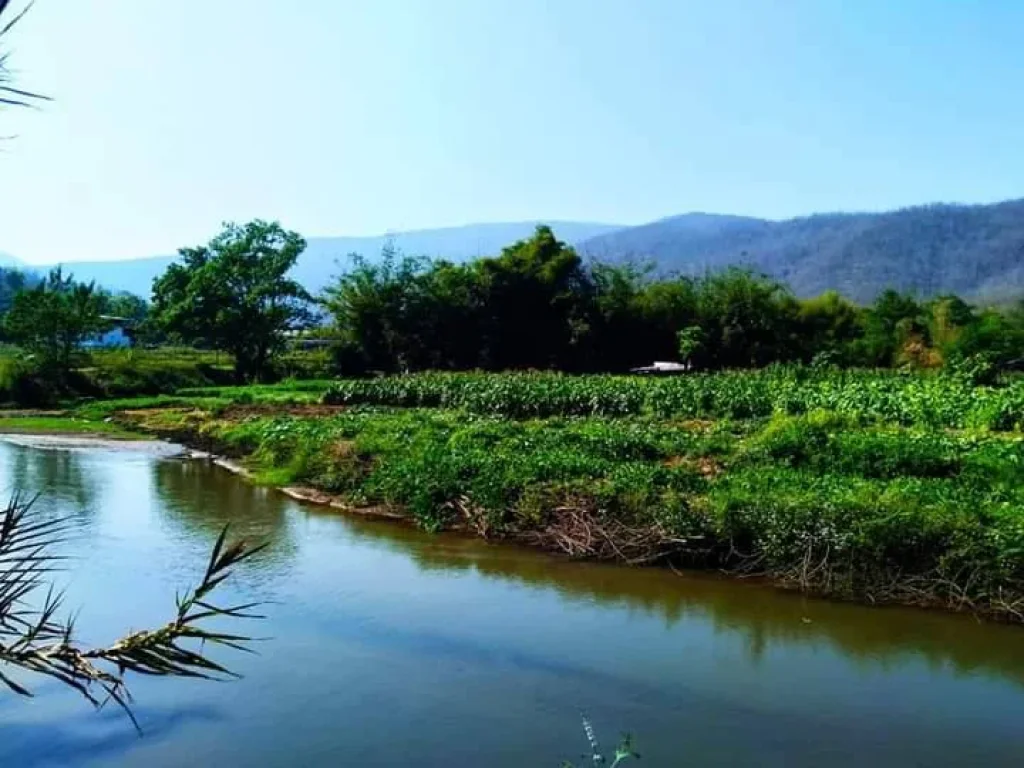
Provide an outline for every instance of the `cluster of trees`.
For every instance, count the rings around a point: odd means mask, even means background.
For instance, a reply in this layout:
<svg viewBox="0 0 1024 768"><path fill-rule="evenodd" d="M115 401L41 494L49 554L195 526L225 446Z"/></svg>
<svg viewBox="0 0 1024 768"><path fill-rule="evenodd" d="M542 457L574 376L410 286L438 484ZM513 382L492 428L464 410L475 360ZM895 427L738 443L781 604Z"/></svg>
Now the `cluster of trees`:
<svg viewBox="0 0 1024 768"><path fill-rule="evenodd" d="M799 299L781 282L744 269L729 268L700 277L658 277L651 265L586 263L546 227L539 227L533 237L508 246L499 256L462 264L403 257L391 251L379 263L362 259L328 291L324 301L339 334L341 368L371 370L553 368L575 371L619 371L655 360L683 359L698 368L758 367L774 362L819 360L846 366L937 366L979 356L998 367L1009 365L1024 355L1024 311L977 310L955 295L923 301L897 291L885 291L869 306L858 306L831 290L813 299Z"/></svg>
<svg viewBox="0 0 1024 768"><path fill-rule="evenodd" d="M317 324L335 339L339 374L436 369L485 369L550 368L571 371L620 371L656 360L682 360L702 369L758 367L774 362L826 362L837 365L937 367L968 360L984 362L988 371L1015 365L1024 355L1024 306L1014 310L977 309L954 295L922 301L898 291L884 291L871 305L858 306L832 290L812 299L798 299L783 283L745 269L729 268L700 277L658 277L651 265L588 263L543 225L531 237L508 246L500 255L463 264L405 256L387 249L377 261L360 258L319 298L312 297L288 275L306 244L301 236L274 223L254 221L244 225L229 225L207 245L180 250L181 260L155 281L151 304L131 295L113 295L55 272L16 291L2 327L7 338L36 353L47 364L66 372L79 345L88 335L102 330L107 314L131 319L140 338L156 341L170 340L231 353L239 379L258 380L272 375L274 359L290 333Z"/></svg>
<svg viewBox="0 0 1024 768"><path fill-rule="evenodd" d="M4 286L17 286L6 300L6 306L0 306L3 316L0 334L5 341L17 344L35 357L40 367L49 373L60 375L68 371L81 344L91 336L110 328L112 317L122 318L135 327L143 328L148 312L148 304L139 297L125 293L110 293L91 283L80 283L57 267L42 278L6 269L0 282Z"/></svg>
<svg viewBox="0 0 1024 768"><path fill-rule="evenodd" d="M151 303L129 293L112 294L91 283L78 282L58 268L41 279L21 274L10 281L20 283L3 310L2 337L32 354L39 368L52 375L65 376L70 372L80 348L87 339L110 328L114 319L126 321L133 337L144 342L180 341L200 347L228 351L234 358L239 379L258 379L269 374L273 355L282 348L285 331L309 324L312 299L287 273L306 244L298 234L284 230L277 224L255 221L243 226L229 225L206 246L181 249L182 260L155 281Z"/></svg>

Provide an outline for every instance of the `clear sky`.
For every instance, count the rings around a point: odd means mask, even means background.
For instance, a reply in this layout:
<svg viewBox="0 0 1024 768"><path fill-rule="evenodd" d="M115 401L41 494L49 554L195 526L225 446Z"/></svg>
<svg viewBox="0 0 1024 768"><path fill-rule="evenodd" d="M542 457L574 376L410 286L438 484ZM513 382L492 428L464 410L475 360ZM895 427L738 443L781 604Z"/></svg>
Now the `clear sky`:
<svg viewBox="0 0 1024 768"><path fill-rule="evenodd" d="M0 147L0 249L32 262L151 256L208 239L224 219L273 218L307 235L357 235L485 221L560 219L634 223L692 210L784 217L829 210L876 210L932 201L985 202L1024 195L1024 45L1024 2L915 0L254 0L39 0L10 41L21 84L53 95L54 103L35 113L8 111L0 115L0 134L19 135Z"/></svg>

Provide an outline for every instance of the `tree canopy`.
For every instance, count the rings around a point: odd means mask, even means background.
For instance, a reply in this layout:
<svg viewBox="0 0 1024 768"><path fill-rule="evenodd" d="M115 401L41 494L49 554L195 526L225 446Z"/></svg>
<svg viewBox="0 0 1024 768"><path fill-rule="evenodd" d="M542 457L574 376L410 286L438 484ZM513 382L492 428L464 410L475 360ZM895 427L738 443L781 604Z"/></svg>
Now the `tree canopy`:
<svg viewBox="0 0 1024 768"><path fill-rule="evenodd" d="M295 232L284 230L279 224L256 220L244 225L228 224L208 245L180 249L181 262L173 264L153 284L152 319L156 327L187 342L225 351L234 355L237 376L241 379L259 379L268 375L273 356L283 345L285 332L299 327L308 320L310 296L288 273L305 247L305 240Z"/></svg>
<svg viewBox="0 0 1024 768"><path fill-rule="evenodd" d="M556 368L571 371L621 371L657 360L684 359L698 369L758 367L775 362L825 362L842 365L935 367L980 356L998 368L1024 356L1024 311L977 310L956 296L941 296L926 303L907 293L886 290L871 306L857 306L833 290L809 299L797 299L785 284L751 270L733 267L699 276L658 276L647 263L585 263L546 227L539 227L533 237L513 244L498 256L464 264L405 257L390 248L378 263L362 259L327 292L326 304L342 341L339 362L342 373L377 370Z"/></svg>
<svg viewBox="0 0 1024 768"><path fill-rule="evenodd" d="M43 366L65 375L70 369L74 353L84 339L102 329L101 309L103 305L103 294L92 284L77 283L70 275L66 275L58 268L49 273L47 277L32 287L22 289L15 295L10 309L4 319L5 335L19 345L38 356Z"/></svg>

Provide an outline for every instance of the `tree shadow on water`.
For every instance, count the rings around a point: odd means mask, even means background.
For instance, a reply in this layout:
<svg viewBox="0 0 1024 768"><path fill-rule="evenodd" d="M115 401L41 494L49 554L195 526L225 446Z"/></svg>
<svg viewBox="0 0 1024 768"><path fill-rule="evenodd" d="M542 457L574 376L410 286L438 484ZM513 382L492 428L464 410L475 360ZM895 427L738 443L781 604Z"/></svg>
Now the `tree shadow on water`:
<svg viewBox="0 0 1024 768"><path fill-rule="evenodd" d="M120 710L114 707L97 712L86 710L73 716L22 722L6 720L0 724L0 765L16 765L22 768L51 768L103 763L115 764L135 748L165 740L191 724L222 722L225 716L218 709L208 706L186 706L170 708L140 708L136 710L144 733L140 736Z"/></svg>

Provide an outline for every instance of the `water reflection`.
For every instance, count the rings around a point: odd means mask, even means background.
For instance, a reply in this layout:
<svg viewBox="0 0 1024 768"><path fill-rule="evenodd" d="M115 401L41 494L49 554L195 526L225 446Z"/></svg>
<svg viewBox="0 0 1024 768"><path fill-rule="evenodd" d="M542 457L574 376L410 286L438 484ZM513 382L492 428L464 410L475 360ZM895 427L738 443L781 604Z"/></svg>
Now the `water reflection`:
<svg viewBox="0 0 1024 768"><path fill-rule="evenodd" d="M633 610L660 617L669 629L686 620L709 622L717 633L742 635L749 659L756 663L770 647L793 645L827 646L868 667L891 668L911 658L926 661L934 669L951 669L960 674L984 673L1024 684L1024 631L939 612L892 607L876 608L806 598L765 586L702 574L678 575L658 569L624 569L616 566L566 561L514 546L485 544L475 540L428 534L401 524L349 518L346 523L357 538L382 543L409 556L423 571L472 571L482 577L552 590L566 600Z"/></svg>
<svg viewBox="0 0 1024 768"><path fill-rule="evenodd" d="M86 454L62 450L40 450L23 446L5 446L8 454L4 469L3 489L8 495L16 491L31 495L45 490L45 498L40 500L42 506L60 506L65 513L88 514L94 509L99 487L102 481L102 468Z"/></svg>
<svg viewBox="0 0 1024 768"><path fill-rule="evenodd" d="M230 536L268 545L258 558L248 560L239 566L237 580L243 580L259 600L273 600L273 586L285 580L298 555L298 544L293 533L289 513L296 509L283 494L242 481L206 460L167 460L152 462L152 497L150 505L157 513L166 533L192 552L195 563L201 563L218 535L228 526Z"/></svg>
<svg viewBox="0 0 1024 768"><path fill-rule="evenodd" d="M0 740L4 750L18 755L17 765L21 768L57 768L78 763L87 754L90 761L116 761L140 746L140 736L132 729L126 729L123 715L117 707L111 707L98 712L82 709L55 722L49 720L34 722L16 718L0 723ZM192 724L224 722L224 714L209 706L181 706L170 708L146 708L144 714L146 726L145 735L147 742L155 742L173 737Z"/></svg>

